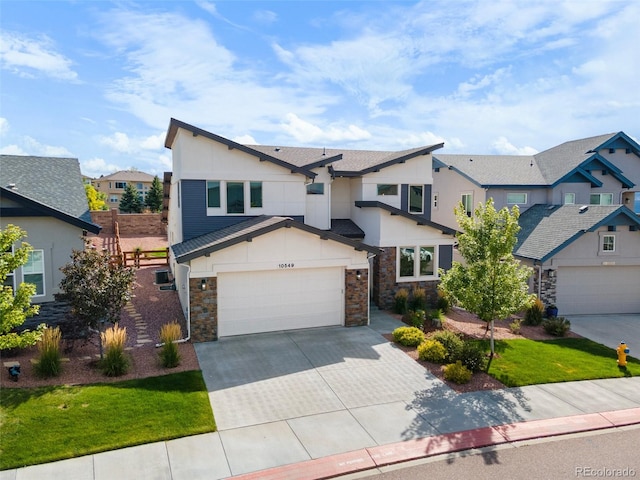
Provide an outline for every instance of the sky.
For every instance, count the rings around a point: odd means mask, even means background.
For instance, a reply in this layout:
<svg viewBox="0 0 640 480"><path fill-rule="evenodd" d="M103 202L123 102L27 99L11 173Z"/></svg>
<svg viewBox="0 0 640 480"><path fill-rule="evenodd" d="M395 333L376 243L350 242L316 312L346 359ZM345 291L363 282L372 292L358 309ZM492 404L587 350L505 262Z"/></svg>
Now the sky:
<svg viewBox="0 0 640 480"><path fill-rule="evenodd" d="M621 131L640 139L640 0L569 0L285 1L46 1L2 0L0 7L0 154L77 157L83 174L96 177L131 167L158 176L171 169L171 152L163 144L171 117L245 144L254 144L376 150L400 150L444 142L442 153L529 155L570 140Z"/></svg>

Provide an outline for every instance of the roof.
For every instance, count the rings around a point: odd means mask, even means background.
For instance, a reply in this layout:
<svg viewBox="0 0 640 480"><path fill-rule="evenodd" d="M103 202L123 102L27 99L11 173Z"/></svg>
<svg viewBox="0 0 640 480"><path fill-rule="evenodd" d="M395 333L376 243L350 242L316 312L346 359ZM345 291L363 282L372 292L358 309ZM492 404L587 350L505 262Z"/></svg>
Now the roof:
<svg viewBox="0 0 640 480"><path fill-rule="evenodd" d="M315 178L316 174L312 169L329 165L334 176L359 176L382 169L395 164L402 163L412 158L428 154L435 150L443 147L443 143L419 147L407 150L395 151L353 150L303 147L269 146L265 145L244 145L172 118L164 145L171 149L179 128L189 131L195 136L199 135L224 144L230 148L237 149L254 156L263 161L267 161L289 169L293 172L303 174L310 178Z"/></svg>
<svg viewBox="0 0 640 480"><path fill-rule="evenodd" d="M104 175L92 180L97 181L102 181L106 180L117 181L140 182L152 182L154 178L154 175L139 171L135 170L122 170L108 175Z"/></svg>
<svg viewBox="0 0 640 480"><path fill-rule="evenodd" d="M356 201L354 206L361 208L379 208L388 212L392 215L401 216L409 220L414 221L419 225L424 226L428 226L439 230L444 234L455 235L457 231L448 227L431 221L423 216L410 213L378 201Z"/></svg>
<svg viewBox="0 0 640 480"><path fill-rule="evenodd" d="M49 215L93 233L99 233L101 227L92 222L78 160L74 158L44 157L7 155L0 155L0 191L1 195L23 205L30 215ZM3 209L3 215L9 215L8 209Z"/></svg>
<svg viewBox="0 0 640 480"><path fill-rule="evenodd" d="M600 167L608 170L627 188L633 187L634 183L624 177L618 168L599 155L598 151L610 147L620 148L623 144L640 158L640 146L623 132L617 132L566 142L534 155L521 156L499 155L438 154L434 156L434 168L450 168L479 186L486 188L515 186L542 187L553 186L573 175L577 175L597 186L601 183L587 172L595 168L593 164L597 163Z"/></svg>
<svg viewBox="0 0 640 480"><path fill-rule="evenodd" d="M544 262L576 240L586 232L591 232L602 226L625 224L640 226L640 218L625 206L613 205L549 205L537 204L528 209L520 215L519 222L521 229L518 235L518 242L514 250L514 255Z"/></svg>
<svg viewBox="0 0 640 480"><path fill-rule="evenodd" d="M236 224L226 228L214 231L172 246L172 250L178 262L182 263L232 246L245 241L250 241L254 238L282 228L296 228L316 235L323 239L330 239L352 247L357 250L365 250L374 254L378 253L379 249L329 231L319 229L294 220L290 217L272 216L259 216Z"/></svg>
<svg viewBox="0 0 640 480"><path fill-rule="evenodd" d="M365 232L355 223L350 219L331 219L331 227L330 231L332 232L348 238L352 238L363 239L365 236Z"/></svg>

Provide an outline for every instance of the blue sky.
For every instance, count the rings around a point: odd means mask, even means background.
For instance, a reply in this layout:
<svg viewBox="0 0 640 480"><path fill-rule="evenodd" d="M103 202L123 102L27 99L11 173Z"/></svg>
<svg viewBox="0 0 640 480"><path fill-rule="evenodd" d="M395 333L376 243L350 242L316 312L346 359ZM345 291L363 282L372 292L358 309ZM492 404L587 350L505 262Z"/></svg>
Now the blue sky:
<svg viewBox="0 0 640 480"><path fill-rule="evenodd" d="M464 1L246 1L72 1L3 1L0 5L0 149L1 153L78 157L83 173L94 176L132 167L157 175L171 168L171 152L162 145L171 116L242 143L398 150L444 141L446 153L503 154L530 154L573 139L623 130L637 140L640 136L640 28L640 2L634 0Z"/></svg>

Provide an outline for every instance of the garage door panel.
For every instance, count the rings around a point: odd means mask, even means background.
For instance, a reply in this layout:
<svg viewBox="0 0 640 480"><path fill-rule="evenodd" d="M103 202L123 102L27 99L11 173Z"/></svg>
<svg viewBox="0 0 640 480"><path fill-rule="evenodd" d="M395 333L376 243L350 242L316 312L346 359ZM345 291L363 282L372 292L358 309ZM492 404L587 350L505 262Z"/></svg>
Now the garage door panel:
<svg viewBox="0 0 640 480"><path fill-rule="evenodd" d="M344 275L342 268L332 268L302 269L288 269L269 271L221 273L218 279L218 336L227 336L301 328L338 325L342 325L344 312L344 296L343 291Z"/></svg>
<svg viewBox="0 0 640 480"><path fill-rule="evenodd" d="M640 267L635 266L617 266L613 267L562 267L558 269L556 301L561 315L582 314L631 313L640 313Z"/></svg>

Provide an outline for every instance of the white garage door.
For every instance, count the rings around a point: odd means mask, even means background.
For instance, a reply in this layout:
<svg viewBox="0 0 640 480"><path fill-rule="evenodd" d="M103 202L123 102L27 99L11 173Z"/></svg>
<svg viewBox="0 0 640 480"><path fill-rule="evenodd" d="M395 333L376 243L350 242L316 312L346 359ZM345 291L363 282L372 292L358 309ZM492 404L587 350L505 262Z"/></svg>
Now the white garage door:
<svg viewBox="0 0 640 480"><path fill-rule="evenodd" d="M559 315L582 314L631 313L640 313L640 267L606 266L599 267L559 267L557 275L557 304L559 311Z"/></svg>
<svg viewBox="0 0 640 480"><path fill-rule="evenodd" d="M220 337L282 330L325 326L342 325L344 316L344 278L343 269L333 267L310 269L285 269L273 271L222 273L218 275L218 333Z"/></svg>

